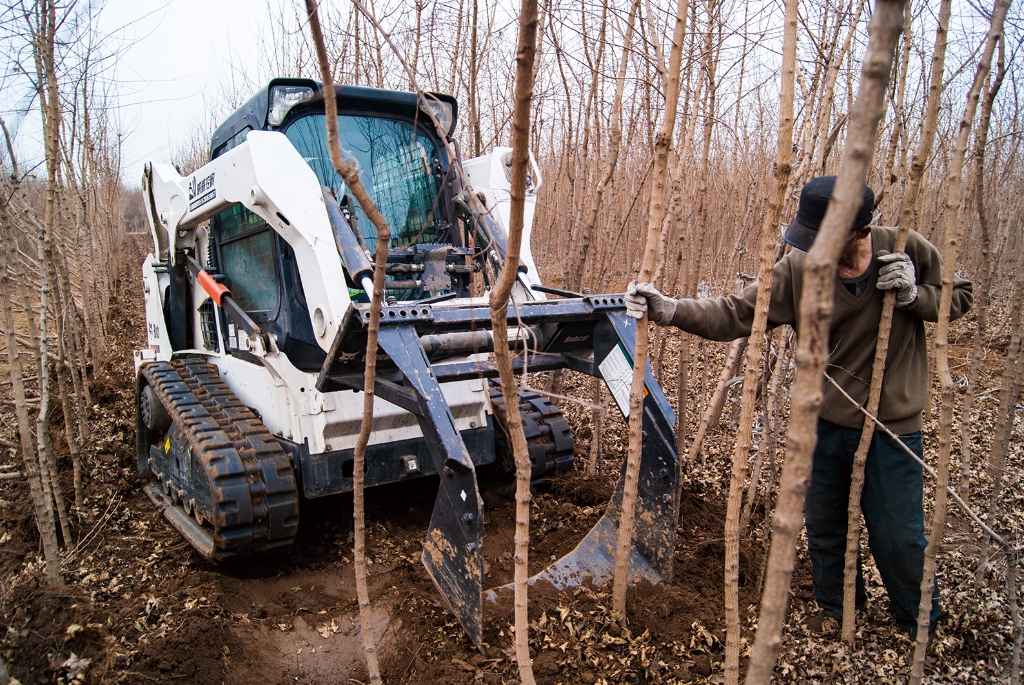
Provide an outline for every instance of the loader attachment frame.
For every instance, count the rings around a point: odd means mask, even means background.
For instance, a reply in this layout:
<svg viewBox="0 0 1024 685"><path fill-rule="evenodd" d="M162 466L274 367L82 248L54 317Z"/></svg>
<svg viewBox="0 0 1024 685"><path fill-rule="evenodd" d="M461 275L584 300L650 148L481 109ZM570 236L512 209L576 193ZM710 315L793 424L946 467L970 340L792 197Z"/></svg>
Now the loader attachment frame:
<svg viewBox="0 0 1024 685"><path fill-rule="evenodd" d="M473 463L440 388L441 383L469 378L492 378L498 375L494 360L454 361L444 360L493 350L494 340L481 348L481 335L492 327L487 306L451 303L439 306L413 302L383 307L378 342L378 369L374 394L415 414L441 480L422 555L424 565L447 604L478 648L482 647L483 575L483 508ZM605 379L621 411L628 411L628 392L637 323L626 316L622 294L510 303L507 320L524 334L512 361L517 373L566 368ZM630 582L672 583L680 467L673 436L676 416L647 364L643 410L643 435L634 537L629 566ZM581 584L587 576L598 585L612 578L624 483L621 475L603 517L574 550L546 568L530 581L545 580L560 589ZM321 392L361 388L369 307L351 307L342 323L316 385ZM447 337L453 341L472 340L475 348L460 350L458 344L446 345L447 358L426 354ZM494 590L487 592L489 600L497 598Z"/></svg>

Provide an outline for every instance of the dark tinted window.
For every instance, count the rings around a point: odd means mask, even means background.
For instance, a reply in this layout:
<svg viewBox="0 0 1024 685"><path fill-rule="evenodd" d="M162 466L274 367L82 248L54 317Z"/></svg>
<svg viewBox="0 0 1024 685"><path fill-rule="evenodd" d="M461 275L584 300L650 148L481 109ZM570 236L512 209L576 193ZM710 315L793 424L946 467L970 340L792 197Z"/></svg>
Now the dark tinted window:
<svg viewBox="0 0 1024 685"><path fill-rule="evenodd" d="M238 204L215 216L212 222L213 234L220 248L220 271L225 275L225 284L231 291L236 303L244 310L251 313L264 312L271 316L277 311L280 297L278 273L274 259L273 238L270 228L261 217Z"/></svg>
<svg viewBox="0 0 1024 685"><path fill-rule="evenodd" d="M237 146L246 141L248 132L254 129L250 126L245 126L242 130L237 133L231 138L215 150L213 156L214 158L218 157L225 152Z"/></svg>
<svg viewBox="0 0 1024 685"><path fill-rule="evenodd" d="M439 190L439 178L432 171L433 162L438 156L435 144L429 136L415 130L411 122L363 116L338 115L340 141L346 156L355 160L360 170L363 184L388 222L392 235L392 246L431 242L436 231L436 206ZM297 120L284 132L324 185L330 187L339 198L344 194L344 183L335 171L330 160L326 138L325 115L313 114ZM376 231L357 203L356 214L360 228L369 247L373 250L376 240Z"/></svg>

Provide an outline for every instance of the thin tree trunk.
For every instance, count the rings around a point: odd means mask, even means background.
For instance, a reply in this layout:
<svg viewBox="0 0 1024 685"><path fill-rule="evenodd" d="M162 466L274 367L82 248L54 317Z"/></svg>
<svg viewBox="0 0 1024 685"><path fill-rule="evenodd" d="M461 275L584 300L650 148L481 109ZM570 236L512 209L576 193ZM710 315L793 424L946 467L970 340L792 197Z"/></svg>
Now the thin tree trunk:
<svg viewBox="0 0 1024 685"><path fill-rule="evenodd" d="M895 164L897 152L905 127L904 102L912 43L912 35L911 31L912 23L912 1L908 0L905 12L905 21L901 61L897 72L896 99L894 110L893 128L890 138L890 142L883 177L882 201L889 207L894 207L893 185L898 179L895 173Z"/></svg>
<svg viewBox="0 0 1024 685"><path fill-rule="evenodd" d="M787 458L773 524L773 537L758 626L746 680L747 685L769 684L775 664L787 608L798 534L802 526L802 511L816 439L816 421L822 397L821 387L827 352L825 343L831 316L836 266L851 223L859 208L877 135L878 124L884 112L884 100L896 45L903 27L904 1L878 0L869 28L870 37L863 63L859 92L852 113L847 141L833 195L817 238L805 259L803 292L799 314L799 343L796 351L797 369L793 390Z"/></svg>
<svg viewBox="0 0 1024 685"><path fill-rule="evenodd" d="M523 227L529 155L530 108L533 91L533 70L539 21L537 0L523 0L519 19L512 143L513 150L509 231L505 262L499 280L491 294L490 309L494 340L507 339L508 302L517 277ZM494 354L497 362L506 412L506 416L516 467L516 514L514 572L515 651L521 681L526 685L535 683L529 650L528 577L531 465L519 407L517 388L509 348L504 345L496 345Z"/></svg>
<svg viewBox="0 0 1024 685"><path fill-rule="evenodd" d="M1020 654L1022 647L1022 637L1024 633L1022 629L1018 599L1017 567L1019 559L1018 551L1011 546L1008 546L1006 557L1007 563L1007 596L1012 629L1011 637L1012 647L1012 654L1010 668L1010 685L1020 685L1020 679L1021 663Z"/></svg>
<svg viewBox="0 0 1024 685"><path fill-rule="evenodd" d="M975 143L975 200L979 223L981 247L981 262L978 274L977 298L975 303L976 319L975 343L972 352L971 363L961 416L961 473L960 490L963 497L969 501L970 493L971 441L971 412L976 388L980 375L981 356L986 348L987 320L991 274L990 254L991 242L989 220L985 205L985 187L984 182L986 145L994 100L999 91L1005 74L1004 42L1001 38L996 75L983 102L980 122Z"/></svg>
<svg viewBox="0 0 1024 685"><path fill-rule="evenodd" d="M992 435L992 444L987 465L987 472L992 484L987 510L987 522L994 525L1002 492L1005 463L1013 430L1015 407L1020 387L1020 367L1019 360L1024 352L1024 322L1021 315L1024 310L1024 252L1021 252L1017 265L1013 293L1011 298L1012 306L1008 317L1011 328L1011 338L1002 375L1002 383L995 425ZM984 580L984 572L988 564L991 550L989 541L986 537L981 542L978 567L976 573L976 588L980 589Z"/></svg>
<svg viewBox="0 0 1024 685"><path fill-rule="evenodd" d="M363 395L363 414L353 458L354 558L357 592L364 649L370 681L375 685L382 683L376 647L368 589L365 550L365 516L364 512L365 452L372 429L375 379L380 318L384 292L385 268L390 240L390 230L386 221L361 182L358 169L343 157L339 141L337 125L337 104L334 85L317 10L316 0L305 0L306 8L311 32L318 58L323 86L327 133L330 157L336 170L342 177L376 230L377 242L375 246L373 288L370 300L370 316L367 333Z"/></svg>
<svg viewBox="0 0 1024 685"><path fill-rule="evenodd" d="M987 81L996 44L1003 34L1003 25L1011 0L997 0L994 7L991 24L985 40L985 46L967 100L946 182L945 222L943 259L944 265L938 323L935 336L936 366L942 391L939 426L938 479L929 540L925 553L914 660L910 683L918 685L923 677L924 664L928 642L929 622L937 554L945 529L945 524L955 386L949 368L948 337L949 318L959 245L959 228L958 215L961 199L962 171L971 132L983 85ZM1009 398L1009 415L1012 421L1014 397ZM986 539L982 549L988 548Z"/></svg>
<svg viewBox="0 0 1024 685"><path fill-rule="evenodd" d="M637 323L630 402L630 412L628 417L629 437L623 495L615 555L612 608L624 620L628 575L628 562L632 544L638 486L637 482L642 444L642 408L646 374L649 330L647 313ZM661 234L665 216L666 171L674 133L679 92L680 68L683 38L685 33L689 0L678 0L675 25L669 63L668 86L666 90L664 119L655 145L654 184L651 195L649 220L638 282L650 281L656 271Z"/></svg>
<svg viewBox="0 0 1024 685"><path fill-rule="evenodd" d="M591 418L592 433L587 470L587 474L593 476L599 473L601 466L601 439L604 410L603 391L603 382L600 378L594 377L591 384L592 398L593 403L598 407L592 411Z"/></svg>
<svg viewBox="0 0 1024 685"><path fill-rule="evenodd" d="M845 557L842 632L843 639L850 644L854 644L856 624L856 610L855 606L857 562L861 529L861 500L866 460L874 433L874 423L865 418L859 443L854 458L848 502L848 525ZM950 10L950 0L941 0L932 65L932 72L926 123L920 146L920 154L925 161L933 144L940 101L944 66L946 31ZM884 296L867 405L868 414L877 416L888 350L892 319L895 305L895 291L888 291ZM911 221L901 221L893 251L902 252L905 248L911 227ZM924 175L921 167L917 181ZM915 165L919 157L915 153ZM912 192L916 193L917 185Z"/></svg>
<svg viewBox="0 0 1024 685"><path fill-rule="evenodd" d="M725 681L727 685L738 684L741 628L739 606L739 560L740 514L743 492L743 480L751 446L759 378L764 367L763 359L775 260L777 227L781 217L792 164L792 145L798 10L798 0L786 0L785 7L780 115L776 158L774 168L775 185L763 224L760 251L760 266L754 318L750 332L739 425L733 457L725 527L725 580L726 636Z"/></svg>
<svg viewBox="0 0 1024 685"><path fill-rule="evenodd" d="M39 344L38 350L40 407L35 420L38 457L45 490L48 480L66 547L72 546L72 536L59 479L59 475L48 434L50 388L49 380L47 317L51 287L47 265L52 256L52 236L57 206L57 187L60 161L59 144L59 133L61 118L61 104L56 77L54 52L56 25L56 10L53 0L45 0L38 5L37 33L34 37L34 54L37 72L37 85L44 126L44 143L47 171L44 217L42 225L36 223L37 263L39 270Z"/></svg>
<svg viewBox="0 0 1024 685"><path fill-rule="evenodd" d="M691 463L700 455L700 463L704 464L705 456L702 451L702 446L708 430L718 422L728 394L729 381L737 375L749 338L739 338L730 343L729 351L714 393L703 414L696 434L691 442L687 457L687 461Z"/></svg>
<svg viewBox="0 0 1024 685"><path fill-rule="evenodd" d="M63 585L59 550L52 505L43 485L43 475L40 471L29 410L29 405L25 385L25 376L21 363L13 311L10 306L0 306L0 317L7 348L7 357L25 475L28 482L34 506L36 522L42 544L49 582L53 585ZM0 232L6 245L0 252L0 301L10 303L13 299L11 276L13 270L21 271L21 263L12 261L16 244L13 230L7 230L10 225L6 197L0 197ZM6 127L2 126L12 162L14 183L17 184L18 168ZM25 313L31 320L31 310Z"/></svg>
<svg viewBox="0 0 1024 685"><path fill-rule="evenodd" d="M596 188L587 220L580 233L580 243L570 271L570 290L577 290L581 284L591 243L593 239L605 192L613 177L618 164L622 137L621 122L622 101L635 21L639 6L640 0L634 0L631 4L624 36L623 47L616 82L615 93L612 108L610 126L610 142L606 170ZM595 72L593 78L595 83L599 80L600 76Z"/></svg>
<svg viewBox="0 0 1024 685"><path fill-rule="evenodd" d="M854 0L857 4L857 10L850 25L842 46L838 53L833 55L827 67L822 99L819 105L819 111L816 138L821 139L829 129L835 85L843 58L849 53L852 40L858 26L865 0ZM821 144L817 148L817 155L814 166L813 172L817 174L824 174L827 152L829 147L823 139Z"/></svg>
<svg viewBox="0 0 1024 685"><path fill-rule="evenodd" d="M740 531L746 530L751 517L753 504L756 499L763 461L766 454L772 456L771 463L774 464L774 453L777 442L777 416L780 409L779 395L781 381L785 375L789 359L789 335L781 335L775 364L773 369L766 403L765 416L763 424L763 437L756 456L744 505L740 520ZM765 509L767 513L771 487L766 489L765 502Z"/></svg>

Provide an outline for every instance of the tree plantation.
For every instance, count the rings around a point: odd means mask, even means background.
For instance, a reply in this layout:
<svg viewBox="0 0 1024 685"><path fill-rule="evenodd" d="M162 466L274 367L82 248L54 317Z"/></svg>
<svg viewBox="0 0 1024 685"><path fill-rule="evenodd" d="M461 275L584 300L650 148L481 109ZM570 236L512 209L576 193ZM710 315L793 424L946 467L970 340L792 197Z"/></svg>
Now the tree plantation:
<svg viewBox="0 0 1024 685"><path fill-rule="evenodd" d="M782 0L766 3L713 0L287 0L227 6L259 17L258 26L227 25L211 59L189 55L206 77L165 155L144 116L132 45L151 45L132 26L164 21L187 3L150 11L85 0L0 0L0 683L792 683L1021 683L1024 524L1024 55L1024 6L1012 0ZM177 61L197 43L184 34L162 50ZM144 83L174 82L170 64L141 74ZM250 59L231 40L247 30L258 47Z"/></svg>

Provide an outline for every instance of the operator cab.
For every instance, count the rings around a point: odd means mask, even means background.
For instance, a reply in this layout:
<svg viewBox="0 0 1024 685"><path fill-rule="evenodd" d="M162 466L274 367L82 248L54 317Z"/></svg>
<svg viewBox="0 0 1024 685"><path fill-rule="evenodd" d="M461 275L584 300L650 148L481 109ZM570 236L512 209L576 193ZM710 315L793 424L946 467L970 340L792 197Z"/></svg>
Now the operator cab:
<svg viewBox="0 0 1024 685"><path fill-rule="evenodd" d="M445 131L436 131L415 93L348 86L336 86L339 138L344 154L358 164L362 182L391 228L388 265L388 294L399 300L417 300L451 292L463 296L469 278L433 278L458 273L465 276L473 270L463 231L457 228L454 197L463 190L440 136L449 136L456 123L457 103L451 96L430 93L429 106ZM294 254L287 242L257 215L239 203L211 219L211 265L222 275L235 300L260 327L277 336L278 347L298 369L319 371L327 355L316 342ZM333 167L328 151L323 97L319 83L308 79L275 79L229 117L212 135L211 160L242 143L252 129L284 132L339 206L371 254L376 244L376 230ZM356 301L367 301L361 287L349 282L349 295Z"/></svg>

